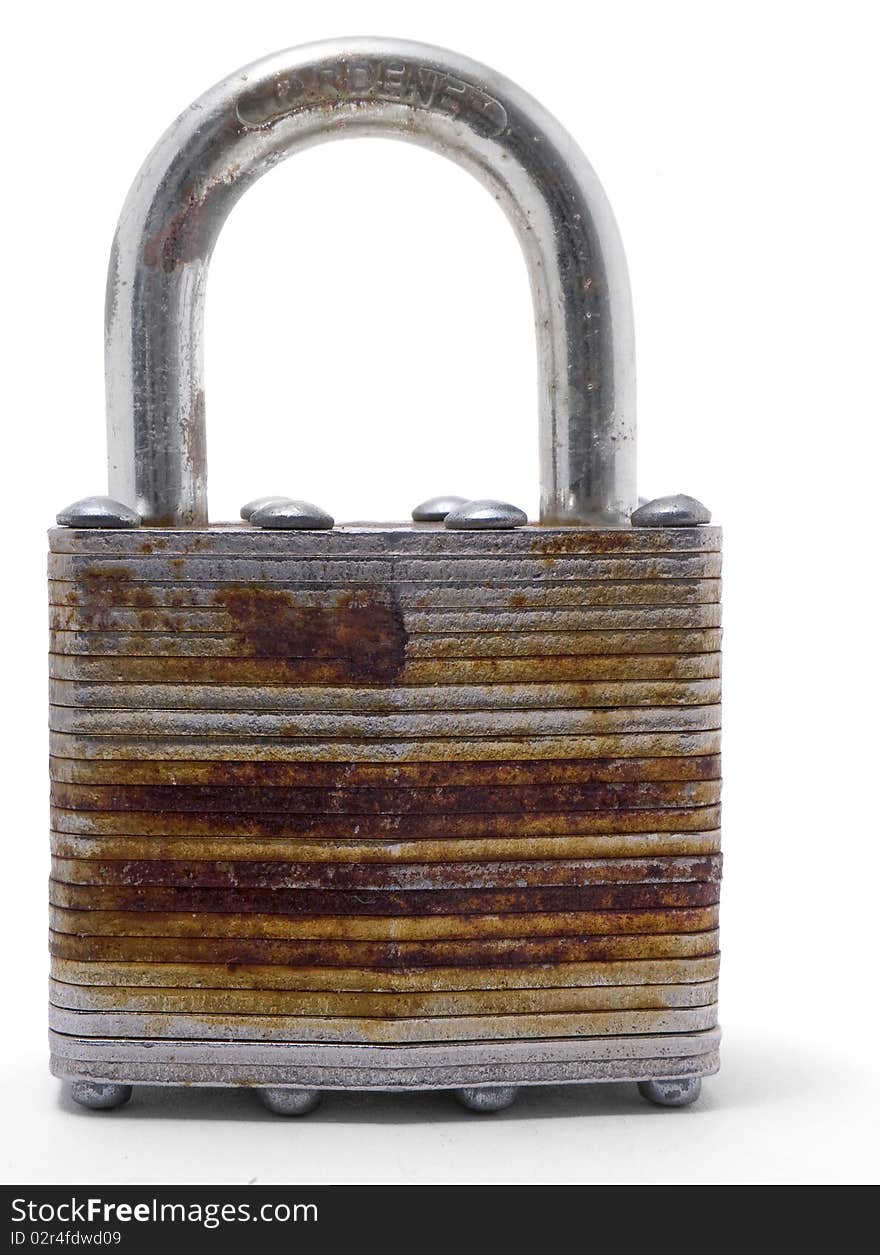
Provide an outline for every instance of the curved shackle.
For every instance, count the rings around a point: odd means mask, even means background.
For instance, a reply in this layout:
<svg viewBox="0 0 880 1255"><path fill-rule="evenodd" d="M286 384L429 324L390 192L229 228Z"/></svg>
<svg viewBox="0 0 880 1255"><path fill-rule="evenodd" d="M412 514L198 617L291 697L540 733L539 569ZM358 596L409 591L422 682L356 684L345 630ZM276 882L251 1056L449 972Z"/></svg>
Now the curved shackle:
<svg viewBox="0 0 880 1255"><path fill-rule="evenodd" d="M147 158L123 206L111 254L106 303L106 367L110 495L136 508L147 525L187 526L207 524L205 413L203 382L204 297L209 259L221 227L238 198L261 174L294 152L329 139L366 135L393 136L423 145L456 161L488 186L508 214L525 254L533 296L538 348L541 493L540 519L547 524L595 524L627 521L635 505L635 391L632 313L625 257L610 207L593 170L568 133L532 97L494 71L457 54L417 43L377 38L354 38L317 43L276 54L238 71L201 96L173 124Z"/></svg>

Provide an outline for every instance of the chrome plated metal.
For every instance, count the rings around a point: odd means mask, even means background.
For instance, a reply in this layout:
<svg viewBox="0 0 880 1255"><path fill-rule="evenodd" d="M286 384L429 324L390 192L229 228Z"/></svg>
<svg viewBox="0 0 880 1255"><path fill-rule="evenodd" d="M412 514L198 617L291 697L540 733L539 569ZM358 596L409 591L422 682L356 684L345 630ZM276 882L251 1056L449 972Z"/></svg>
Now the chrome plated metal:
<svg viewBox="0 0 880 1255"><path fill-rule="evenodd" d="M328 530L334 526L334 518L320 507L308 502L290 499L268 503L253 511L249 520L253 526L271 530L295 530L299 531Z"/></svg>
<svg viewBox="0 0 880 1255"><path fill-rule="evenodd" d="M667 1107L683 1107L691 1104L700 1096L702 1081L700 1076L684 1076L667 1079L654 1079L639 1082L639 1091L644 1098L656 1105Z"/></svg>
<svg viewBox="0 0 880 1255"><path fill-rule="evenodd" d="M104 1110L115 1109L129 1101L132 1093L132 1086L118 1083L104 1083L88 1080L74 1081L70 1086L70 1094L73 1100L80 1105L95 1110Z"/></svg>
<svg viewBox="0 0 880 1255"><path fill-rule="evenodd" d="M460 531L507 530L523 526L527 523L527 516L521 509L508 503L487 499L480 499L468 502L452 510L445 516L444 523L446 529Z"/></svg>
<svg viewBox="0 0 880 1255"><path fill-rule="evenodd" d="M471 1111L483 1114L492 1114L508 1108L515 1102L518 1094L518 1088L514 1086L476 1086L457 1089L455 1095L460 1104Z"/></svg>
<svg viewBox="0 0 880 1255"><path fill-rule="evenodd" d="M107 1062L89 1057L69 1060L53 1052L51 1073L63 1079L91 1077L105 1081L108 1075L123 1077L126 1084L271 1087L288 1085L324 1090L348 1090L399 1091L449 1089L513 1083L517 1085L574 1084L637 1081L656 1072L659 1065L683 1076L692 1075L696 1067L703 1076L719 1071L718 1053L670 1061L657 1059L596 1061L585 1064L543 1062L535 1051L532 1060L523 1064L502 1064L486 1067L476 1062L431 1070L394 1065L338 1068L289 1065L262 1067L245 1058L241 1065L221 1062L203 1063L199 1058L184 1056L176 1043L178 1060L162 1064L153 1055L148 1062ZM86 1056L95 1053L88 1049L83 1052Z"/></svg>
<svg viewBox="0 0 880 1255"><path fill-rule="evenodd" d="M289 503L292 499L286 496L280 495L267 495L253 499L241 507L240 512L240 517L245 521L250 521L253 514L259 510L271 506Z"/></svg>
<svg viewBox="0 0 880 1255"><path fill-rule="evenodd" d="M321 1101L321 1093L317 1090L279 1087L260 1088L258 1092L263 1105L272 1113L284 1116L300 1116L308 1114L317 1108Z"/></svg>
<svg viewBox="0 0 880 1255"><path fill-rule="evenodd" d="M719 527L698 526L668 530L636 528L627 525L602 532L598 529L553 528L530 523L508 535L449 535L444 529L419 527L405 522L392 526L375 523L339 523L331 534L301 537L260 534L235 522L204 528L170 529L161 536L161 555L172 556L289 557L374 556L378 544L384 554L454 557L533 556L564 558L591 554L623 557L656 554L667 558L686 553L714 555L720 561L722 535ZM96 530L79 536L66 529L51 534L51 553L91 559L104 557L117 564L120 559L148 556L151 541L158 554L154 539L125 532L113 536Z"/></svg>
<svg viewBox="0 0 880 1255"><path fill-rule="evenodd" d="M383 1045L255 1041L112 1038L79 1039L50 1029L49 1038L58 1075L64 1075L66 1064L79 1065L90 1058L97 1067L142 1065L157 1068L188 1063L270 1069L309 1069L335 1074L351 1069L364 1073L366 1086L381 1083L385 1076L398 1070L429 1075L451 1069L498 1069L497 1083L504 1080L503 1068L527 1067L535 1078L557 1079L554 1068L569 1065L580 1070L580 1079L590 1081L592 1068L603 1063L615 1065L616 1075L597 1079L626 1079L636 1074L627 1072L635 1062L647 1065L637 1078L709 1075L718 1070L719 1027L708 1030L666 1035L639 1035L599 1038L550 1038L542 1041L537 1052L533 1042L521 1039L486 1041L408 1044L391 1049ZM448 1083L452 1088L478 1084L478 1080L462 1079ZM297 1085L294 1079L282 1081L276 1083ZM271 1085L271 1078L260 1083ZM318 1088L318 1084L301 1087Z"/></svg>
<svg viewBox="0 0 880 1255"><path fill-rule="evenodd" d="M310 1045L299 1043L108 1039L81 1040L50 1031L52 1074L65 1079L164 1084L279 1087L320 1090L419 1090L648 1080L663 1072L666 1086L675 1078L690 1080L718 1072L720 1030L666 1036L544 1041L538 1050L528 1041L450 1043L403 1047Z"/></svg>
<svg viewBox="0 0 880 1255"><path fill-rule="evenodd" d="M687 528L708 524L711 520L711 511L695 498L682 494L662 497L640 504L630 518L634 528L661 528L680 527Z"/></svg>
<svg viewBox="0 0 880 1255"><path fill-rule="evenodd" d="M92 496L80 500L68 506L56 515L57 525L75 528L135 528L140 526L141 520L136 512L122 503L105 496Z"/></svg>
<svg viewBox="0 0 880 1255"><path fill-rule="evenodd" d="M412 519L416 522L441 522L449 512L466 503L467 498L456 496L437 496L425 500L412 510Z"/></svg>
<svg viewBox="0 0 880 1255"><path fill-rule="evenodd" d="M610 206L595 174L574 141L554 118L523 90L494 71L456 53L400 40L352 37L282 52L237 71L195 101L166 132L139 172L121 214L109 266L106 311L106 364L110 493L136 508L148 525L200 525L207 521L203 347L204 297L209 257L228 212L248 186L287 155L325 140L360 135L398 136L447 156L479 177L507 212L522 245L532 284L539 367L541 522L563 524L625 522L636 505L634 350L630 295L624 255Z"/></svg>

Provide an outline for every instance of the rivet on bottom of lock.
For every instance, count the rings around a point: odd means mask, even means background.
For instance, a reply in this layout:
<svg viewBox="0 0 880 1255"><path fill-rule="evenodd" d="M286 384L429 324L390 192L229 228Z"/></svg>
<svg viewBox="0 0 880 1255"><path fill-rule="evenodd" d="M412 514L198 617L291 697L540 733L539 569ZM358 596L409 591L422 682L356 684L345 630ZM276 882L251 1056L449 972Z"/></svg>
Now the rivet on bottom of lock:
<svg viewBox="0 0 880 1255"><path fill-rule="evenodd" d="M141 526L140 516L131 508L120 502L105 496L92 496L80 500L68 506L57 514L56 519L58 525L76 528L132 528Z"/></svg>
<svg viewBox="0 0 880 1255"><path fill-rule="evenodd" d="M498 530L511 529L523 526L527 523L527 515L520 508L508 503L486 499L480 499L467 502L451 511L445 518L445 527L452 530Z"/></svg>
<svg viewBox="0 0 880 1255"><path fill-rule="evenodd" d="M631 516L631 524L635 527L687 527L708 524L711 519L711 512L701 502L687 495L678 494L654 499L639 505Z"/></svg>
<svg viewBox="0 0 880 1255"><path fill-rule="evenodd" d="M416 522L442 522L450 512L461 506L467 504L467 499L461 496L443 495L430 498L417 505L412 511L412 519Z"/></svg>
<svg viewBox="0 0 880 1255"><path fill-rule="evenodd" d="M319 507L309 502L288 499L264 506L251 514L250 521L254 526L266 529L305 530L325 530L334 527L334 518Z"/></svg>

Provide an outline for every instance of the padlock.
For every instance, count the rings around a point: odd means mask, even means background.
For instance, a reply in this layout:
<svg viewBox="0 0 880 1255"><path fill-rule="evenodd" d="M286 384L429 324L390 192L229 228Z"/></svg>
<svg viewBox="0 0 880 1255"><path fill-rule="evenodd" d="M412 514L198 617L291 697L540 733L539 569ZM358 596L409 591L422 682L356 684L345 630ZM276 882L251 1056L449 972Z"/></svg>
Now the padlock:
<svg viewBox="0 0 880 1255"><path fill-rule="evenodd" d="M50 1033L53 1071L87 1107L118 1106L137 1084L253 1086L273 1111L304 1113L325 1089L446 1089L476 1111L499 1111L523 1085L633 1080L653 1102L684 1105L717 1068L720 672L720 533L697 500L677 496L637 505L632 324L625 259L602 187L572 139L531 97L493 71L455 54L414 43L358 38L287 51L239 71L194 102L148 156L123 209L111 259L106 307L110 498L89 498L63 511L50 535L52 856ZM508 211L531 273L538 339L541 494L540 523L504 502L438 498L416 507L412 524L338 526L322 508L280 496L247 503L240 522L208 525L202 359L203 298L209 254L231 205L257 176L300 147L351 134L397 135L445 154L475 173Z"/></svg>

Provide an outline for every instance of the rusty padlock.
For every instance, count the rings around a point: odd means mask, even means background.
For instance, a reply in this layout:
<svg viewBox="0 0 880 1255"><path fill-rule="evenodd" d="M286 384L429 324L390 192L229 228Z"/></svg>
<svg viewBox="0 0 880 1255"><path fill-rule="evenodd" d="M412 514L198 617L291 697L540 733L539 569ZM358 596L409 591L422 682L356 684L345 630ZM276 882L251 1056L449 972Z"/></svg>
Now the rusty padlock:
<svg viewBox="0 0 880 1255"><path fill-rule="evenodd" d="M689 1103L718 1064L720 534L693 498L666 498L636 507L633 345L626 265L610 209L593 171L562 127L516 85L464 57L417 44L360 38L287 51L231 75L184 112L148 158L121 213L108 280L107 344L110 498L89 498L61 513L50 538L52 841L51 1067L85 1106L118 1106L138 1083L254 1086L273 1111L303 1113L328 1089L452 1089L473 1110L500 1110L523 1084L632 1080L661 1105ZM540 523L502 502L440 499L416 507L413 524L336 526L322 509L282 497L249 503L237 524L208 525L202 370L203 297L209 254L232 204L257 176L300 147L347 134L399 135L444 153L477 174L506 208L525 252L534 295L540 367Z"/></svg>

